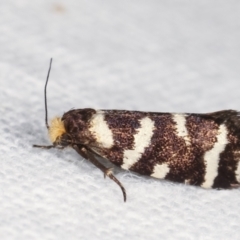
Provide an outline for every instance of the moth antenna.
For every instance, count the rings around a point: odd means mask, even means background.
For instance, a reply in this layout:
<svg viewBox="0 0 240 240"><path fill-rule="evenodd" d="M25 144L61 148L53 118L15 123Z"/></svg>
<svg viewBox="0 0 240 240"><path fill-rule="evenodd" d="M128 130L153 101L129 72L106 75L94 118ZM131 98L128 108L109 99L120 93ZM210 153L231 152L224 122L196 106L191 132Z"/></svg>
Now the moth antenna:
<svg viewBox="0 0 240 240"><path fill-rule="evenodd" d="M52 61L52 57L50 60L50 64L48 72L46 81L44 90L45 104L45 122L47 129L49 129L48 120L48 116L47 101L47 86L50 73L51 69Z"/></svg>

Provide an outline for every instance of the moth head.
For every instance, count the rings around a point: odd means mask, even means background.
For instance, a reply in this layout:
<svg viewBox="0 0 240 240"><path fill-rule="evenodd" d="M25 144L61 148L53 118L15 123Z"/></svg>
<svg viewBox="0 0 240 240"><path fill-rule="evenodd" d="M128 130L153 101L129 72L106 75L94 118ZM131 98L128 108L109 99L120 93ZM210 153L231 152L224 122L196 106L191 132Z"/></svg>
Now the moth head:
<svg viewBox="0 0 240 240"><path fill-rule="evenodd" d="M33 145L33 147L43 148L48 149L57 147L62 148L69 146L71 146L73 142L72 139L71 134L70 136L69 131L66 131L66 128L64 124L64 119L62 118L57 117L55 118L48 124L48 117L47 98L47 86L51 69L52 62L52 58L51 57L50 64L44 89L45 117L45 124L49 134L50 140L51 140L53 144L48 146L38 145Z"/></svg>
<svg viewBox="0 0 240 240"><path fill-rule="evenodd" d="M69 134L67 134L64 124L64 121L59 117L55 117L50 123L49 128L48 126L48 131L50 139L52 142L54 146L65 147L71 144L71 139Z"/></svg>

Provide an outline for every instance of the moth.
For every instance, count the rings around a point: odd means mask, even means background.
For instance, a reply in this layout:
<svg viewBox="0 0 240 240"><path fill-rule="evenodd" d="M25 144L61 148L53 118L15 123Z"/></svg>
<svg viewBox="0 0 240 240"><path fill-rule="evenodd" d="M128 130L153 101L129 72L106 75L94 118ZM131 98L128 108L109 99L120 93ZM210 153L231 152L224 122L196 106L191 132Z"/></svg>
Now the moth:
<svg viewBox="0 0 240 240"><path fill-rule="evenodd" d="M126 201L126 192L123 186L113 174L112 169L104 166L99 159L103 158L108 160L115 165L127 170L133 171L143 175L147 175L155 178L164 179L176 182L208 188L226 189L239 187L240 179L240 115L238 111L232 110L226 110L215 112L202 114L194 113L169 113L147 112L120 110L97 110L89 108L71 110L63 114L63 116L55 118L48 125L47 96L47 87L52 61L51 59L44 90L45 102L45 122L52 145L48 146L36 145L32 146L47 149L54 148L63 149L67 147L71 147L84 158L88 160L117 184L122 190L124 201Z"/></svg>

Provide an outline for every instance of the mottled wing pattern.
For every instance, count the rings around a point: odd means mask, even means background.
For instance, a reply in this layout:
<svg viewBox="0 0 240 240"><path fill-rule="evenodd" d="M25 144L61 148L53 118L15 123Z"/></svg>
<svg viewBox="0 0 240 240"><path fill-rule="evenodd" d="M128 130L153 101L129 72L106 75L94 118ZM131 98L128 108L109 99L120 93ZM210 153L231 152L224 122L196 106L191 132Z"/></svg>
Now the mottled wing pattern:
<svg viewBox="0 0 240 240"><path fill-rule="evenodd" d="M137 172L144 175L148 175L154 177L188 184L201 186L205 188L228 188L240 182L240 168L239 164L240 156L240 120L238 112L229 110L206 114L188 114L166 113L153 113L133 111L107 110L99 110L93 115L89 123L89 129L94 139L88 146L97 153L121 168Z"/></svg>

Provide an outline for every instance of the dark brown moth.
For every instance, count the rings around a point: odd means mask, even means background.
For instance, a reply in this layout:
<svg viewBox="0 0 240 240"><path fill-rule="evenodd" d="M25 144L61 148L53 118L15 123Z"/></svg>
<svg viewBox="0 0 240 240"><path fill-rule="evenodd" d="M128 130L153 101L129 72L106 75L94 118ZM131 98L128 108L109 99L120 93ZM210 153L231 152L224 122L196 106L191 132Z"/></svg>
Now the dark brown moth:
<svg viewBox="0 0 240 240"><path fill-rule="evenodd" d="M113 174L112 169L105 167L98 159L98 157L104 158L121 168L157 178L193 185L200 186L204 188L229 188L238 187L240 182L240 117L239 112L232 110L227 110L216 112L203 114L185 113L163 113L117 110L97 110L89 108L71 110L63 114L62 118L56 118L52 120L50 126L48 125L47 102L46 92L52 60L51 60L44 91L45 95L45 107L46 115L45 120L50 138L53 144L49 146L32 145L34 146L47 149L54 148L64 149L66 147L71 147L77 151L82 157L88 160L98 168L107 176L119 185L123 193L124 201L126 201L126 191L122 185Z"/></svg>

